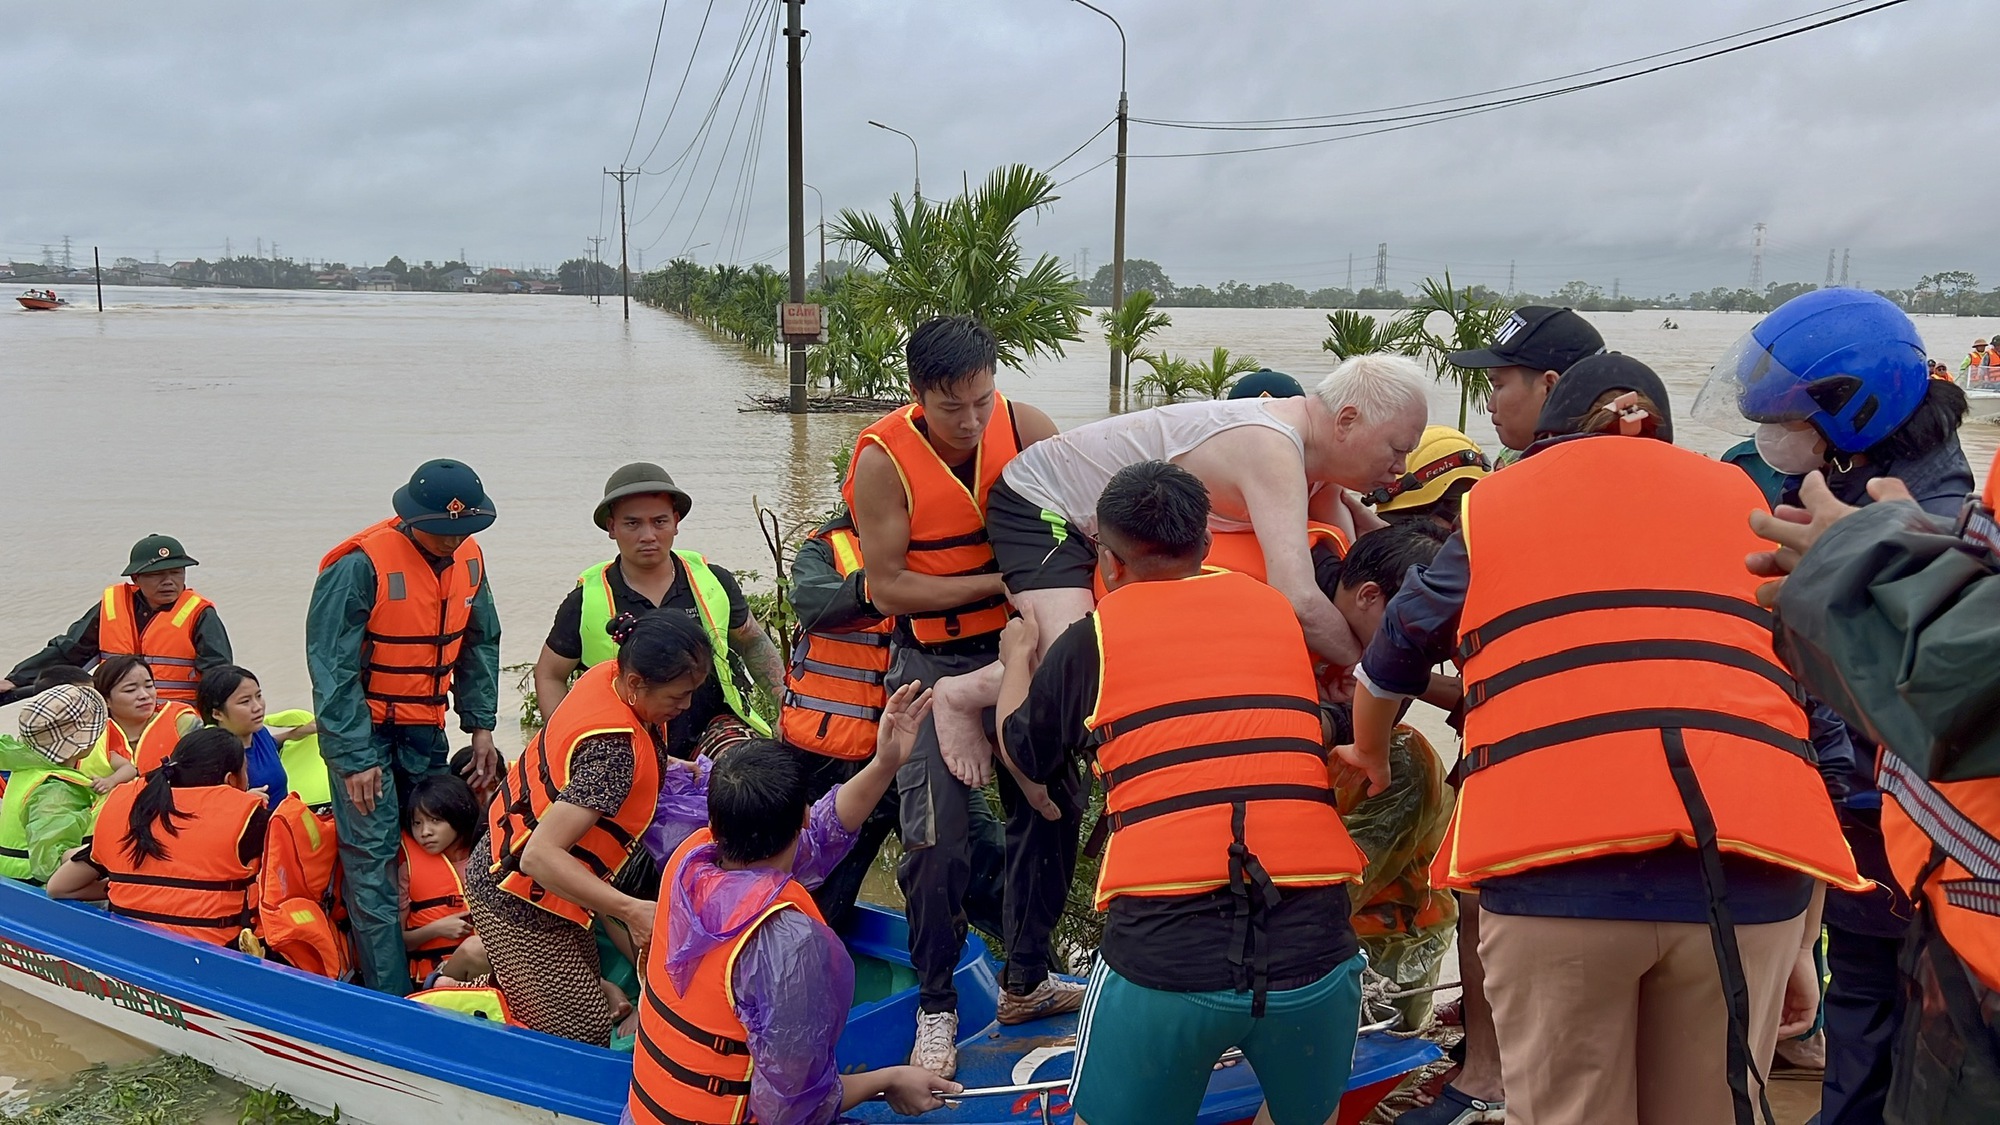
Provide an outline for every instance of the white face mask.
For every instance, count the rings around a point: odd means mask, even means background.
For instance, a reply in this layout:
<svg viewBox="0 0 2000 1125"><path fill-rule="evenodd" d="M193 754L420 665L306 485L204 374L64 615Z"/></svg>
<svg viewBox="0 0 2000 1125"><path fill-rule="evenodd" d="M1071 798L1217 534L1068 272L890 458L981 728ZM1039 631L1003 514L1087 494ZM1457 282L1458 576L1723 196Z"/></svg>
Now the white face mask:
<svg viewBox="0 0 2000 1125"><path fill-rule="evenodd" d="M1807 423L1763 423L1756 430L1755 443L1759 455L1774 469L1788 476L1802 475L1825 468L1827 444L1816 430Z"/></svg>

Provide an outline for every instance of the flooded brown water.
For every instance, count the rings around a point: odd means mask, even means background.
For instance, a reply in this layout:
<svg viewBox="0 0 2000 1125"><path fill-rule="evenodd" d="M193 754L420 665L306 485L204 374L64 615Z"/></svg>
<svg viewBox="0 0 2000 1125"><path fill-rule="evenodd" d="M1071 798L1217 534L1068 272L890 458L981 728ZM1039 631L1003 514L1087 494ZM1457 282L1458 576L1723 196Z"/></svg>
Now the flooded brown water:
<svg viewBox="0 0 2000 1125"><path fill-rule="evenodd" d="M628 325L613 301L468 295L111 289L101 316L74 290L79 305L52 313L0 313L0 474L8 495L0 547L0 671L76 619L123 566L131 542L153 531L176 535L202 564L190 577L221 608L240 662L262 676L272 708L310 707L301 622L320 555L348 534L389 513L389 496L424 459L457 456L481 472L501 518L482 538L502 618L504 663L532 662L557 604L581 569L611 552L589 517L607 473L626 460L658 460L696 499L679 541L740 572L773 570L751 506L760 501L794 522L829 508L837 493L830 463L869 419L852 416L790 417L742 410L749 395L781 389L782 370L675 318L635 305ZM1322 311L1176 309L1154 346L1199 357L1218 344L1311 382L1329 369ZM1647 359L1668 381L1676 408L1686 409L1713 359L1755 322L1748 314L1672 313L1679 330L1663 329L1659 312L1592 315L1613 348ZM0 1033L0 1079L31 1080L113 1051L76 1022L0 989L0 1022L25 1029L18 1039ZM1044 407L1066 428L1104 416L1108 401L1105 353L1095 339L1001 380L1006 392ZM2000 322L1920 317L1919 326L1936 354L1955 364L1972 337L2000 331ZM1968 454L1983 474L2000 428L1974 424L1965 433ZM1682 423L1681 443L1715 454L1736 439ZM1457 396L1441 386L1433 396L1434 421L1456 422ZM502 747L519 748L509 700L503 704ZM1493 450L1491 426L1475 411L1467 430Z"/></svg>

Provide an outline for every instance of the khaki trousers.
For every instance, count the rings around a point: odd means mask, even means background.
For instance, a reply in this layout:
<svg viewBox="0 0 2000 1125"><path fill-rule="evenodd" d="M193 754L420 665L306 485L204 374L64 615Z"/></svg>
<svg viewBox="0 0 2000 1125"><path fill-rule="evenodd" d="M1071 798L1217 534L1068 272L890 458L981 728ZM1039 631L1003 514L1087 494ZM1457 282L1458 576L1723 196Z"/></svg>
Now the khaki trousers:
<svg viewBox="0 0 2000 1125"><path fill-rule="evenodd" d="M1534 917L1481 912L1479 946L1500 1049L1509 1123L1520 1125L1729 1125L1733 1117L1726 1072L1727 1011L1708 929L1704 924ZM1768 1074L1786 981L1803 941L1804 914L1786 921L1735 928L1749 991L1750 1046L1760 1072Z"/></svg>

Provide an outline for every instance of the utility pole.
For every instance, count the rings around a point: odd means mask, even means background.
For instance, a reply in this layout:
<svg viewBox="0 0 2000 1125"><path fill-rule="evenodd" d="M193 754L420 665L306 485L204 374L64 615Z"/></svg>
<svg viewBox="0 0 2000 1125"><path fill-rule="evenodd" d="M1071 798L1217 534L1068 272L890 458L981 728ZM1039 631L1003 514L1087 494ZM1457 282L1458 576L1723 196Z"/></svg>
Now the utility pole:
<svg viewBox="0 0 2000 1125"><path fill-rule="evenodd" d="M1377 256L1374 279L1374 289L1378 291L1386 291L1388 287L1388 251L1387 242L1378 244Z"/></svg>
<svg viewBox="0 0 2000 1125"><path fill-rule="evenodd" d="M1620 279L1614 278L1614 280L1611 297L1614 302L1620 299L1620 289L1621 283Z"/></svg>
<svg viewBox="0 0 2000 1125"><path fill-rule="evenodd" d="M604 174L616 177L619 184L619 221L621 252L621 292L624 319L629 322L630 316L629 286L630 272L628 264L629 256L629 240L626 225L626 182L640 173L638 169L628 171L621 163L621 168L615 172L606 169Z"/></svg>
<svg viewBox="0 0 2000 1125"><path fill-rule="evenodd" d="M1347 256L1347 266L1345 287L1351 294L1353 290L1353 254L1350 252Z"/></svg>
<svg viewBox="0 0 2000 1125"><path fill-rule="evenodd" d="M1108 12L1085 0L1074 1L1112 22L1120 37L1120 90L1116 118L1116 178L1114 216L1114 239L1110 309L1114 314L1122 305L1124 294L1123 283L1124 277L1127 180L1128 101L1128 41L1121 23ZM1115 394L1123 388L1122 354L1112 347L1109 358L1109 389Z"/></svg>
<svg viewBox="0 0 2000 1125"><path fill-rule="evenodd" d="M1824 287L1829 288L1833 287L1835 274L1835 251L1830 248L1827 262Z"/></svg>
<svg viewBox="0 0 2000 1125"><path fill-rule="evenodd" d="M93 255L94 271L96 282L96 292L98 311L103 312L102 280L101 261L99 247L93 246ZM156 250L156 263L158 255Z"/></svg>
<svg viewBox="0 0 2000 1125"><path fill-rule="evenodd" d="M233 244L230 238L225 236L225 250L224 259L227 260L233 257Z"/></svg>
<svg viewBox="0 0 2000 1125"><path fill-rule="evenodd" d="M599 282L599 271L600 249L601 243L605 239L601 236L586 239L591 243L589 258L590 286L591 296L593 304L601 306L601 298Z"/></svg>
<svg viewBox="0 0 2000 1125"><path fill-rule="evenodd" d="M1509 275L1507 289L1507 296L1511 298L1516 291L1516 263L1510 259L1509 268Z"/></svg>
<svg viewBox="0 0 2000 1125"><path fill-rule="evenodd" d="M1839 276L1839 286L1846 287L1849 283L1849 250L1843 248L1841 256L1841 262Z"/></svg>
<svg viewBox="0 0 2000 1125"><path fill-rule="evenodd" d="M1761 222L1754 224L1753 258L1749 286L1752 291L1761 291L1763 287L1763 258L1766 224Z"/></svg>
<svg viewBox="0 0 2000 1125"><path fill-rule="evenodd" d="M801 11L803 0L785 0L787 12L787 50L789 301L795 305L804 304L806 291L805 268L802 110L802 42ZM807 360L805 343L790 333L786 333L789 373L788 412L794 415L807 414ZM784 317L780 309L781 330Z"/></svg>

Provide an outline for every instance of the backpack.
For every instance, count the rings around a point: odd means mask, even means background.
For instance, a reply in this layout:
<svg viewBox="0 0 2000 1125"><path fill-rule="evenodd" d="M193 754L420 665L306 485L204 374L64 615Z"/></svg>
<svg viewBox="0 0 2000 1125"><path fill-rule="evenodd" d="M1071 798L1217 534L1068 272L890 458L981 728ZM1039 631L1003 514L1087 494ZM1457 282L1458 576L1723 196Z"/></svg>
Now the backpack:
<svg viewBox="0 0 2000 1125"><path fill-rule="evenodd" d="M354 971L354 959L345 928L345 912L342 905L337 833L331 812L316 812L295 793L287 795L271 815L258 882L258 935L269 949L288 964L308 972L334 979L348 979Z"/></svg>

